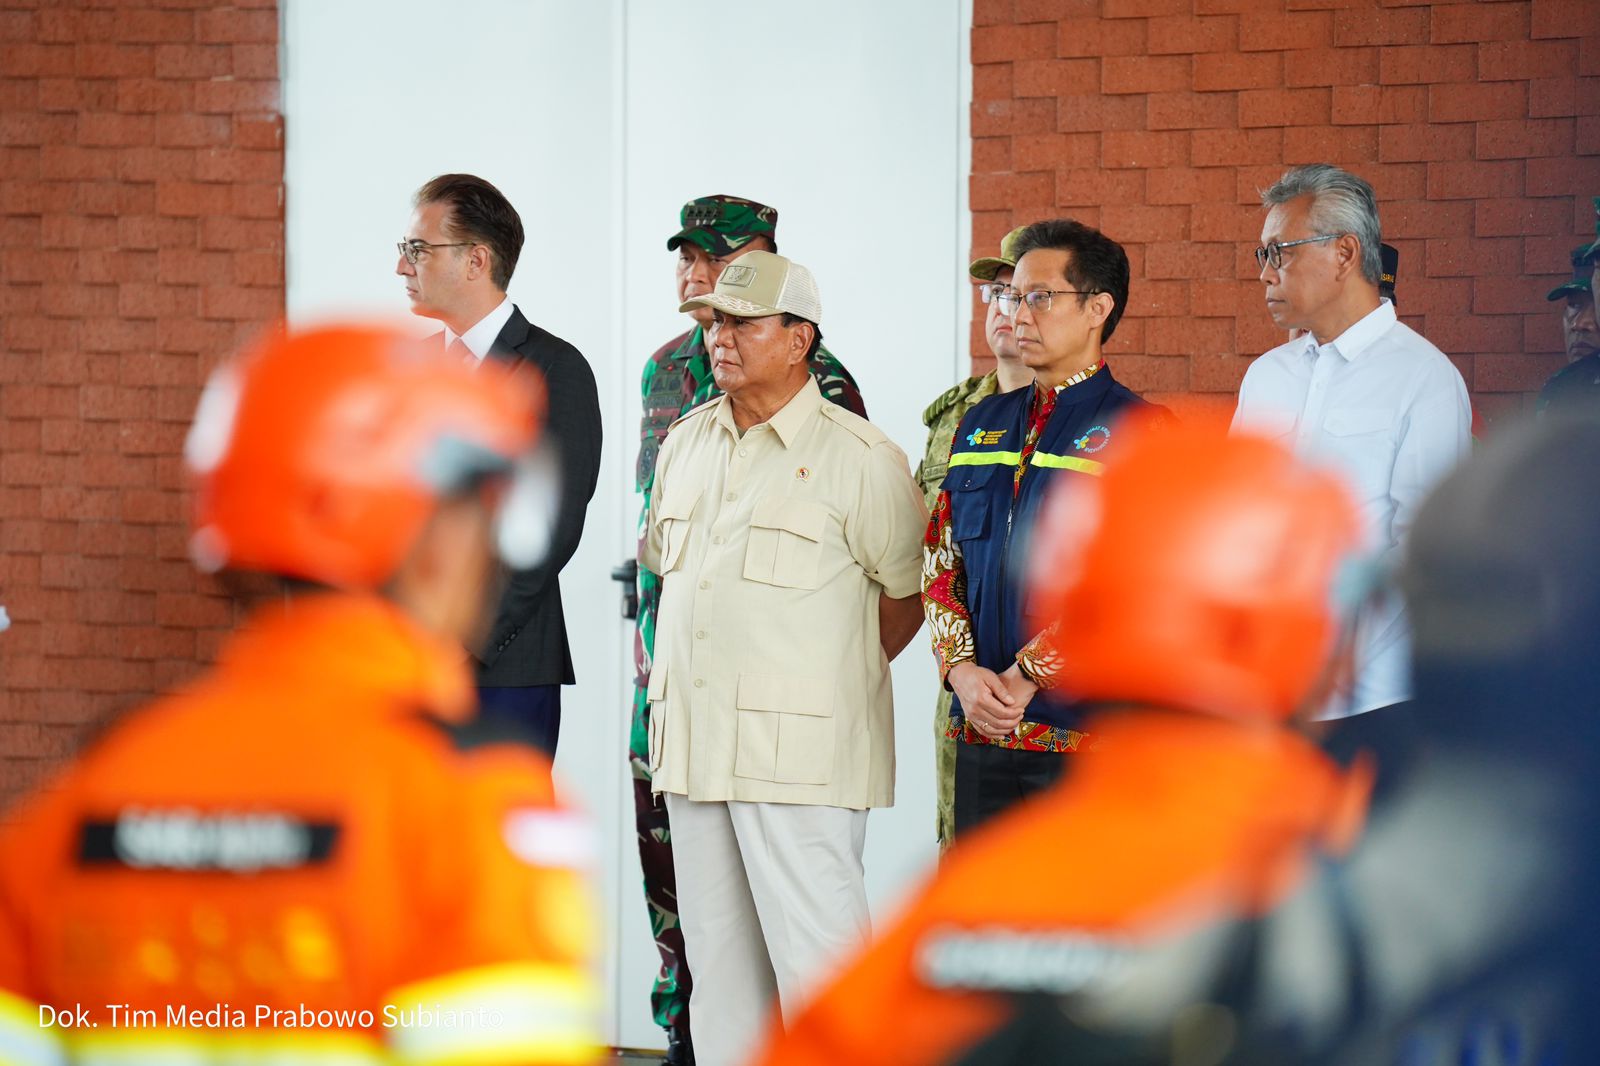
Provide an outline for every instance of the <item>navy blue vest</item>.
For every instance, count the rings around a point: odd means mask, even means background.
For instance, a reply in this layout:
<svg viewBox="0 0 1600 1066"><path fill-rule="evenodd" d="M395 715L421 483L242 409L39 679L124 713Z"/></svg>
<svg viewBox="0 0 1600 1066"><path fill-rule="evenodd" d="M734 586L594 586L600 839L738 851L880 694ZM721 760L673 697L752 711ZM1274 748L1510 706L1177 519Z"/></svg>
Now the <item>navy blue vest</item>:
<svg viewBox="0 0 1600 1066"><path fill-rule="evenodd" d="M966 583L965 602L971 616L977 664L1000 674L1014 663L1016 654L1043 626L1037 619L1030 619L1021 584L1027 539L1049 490L1063 477L1097 476L1103 460L1115 445L1117 419L1129 406L1146 404L1138 395L1115 381L1108 365L1086 380L1061 391L1013 500L1013 483L1027 431L1034 390L1032 386L986 398L968 412L957 430L949 471L941 487L951 495L951 534L963 553ZM1082 705L1043 692L1030 703L1025 719L1062 728L1078 728ZM952 702L952 717L964 718L958 696Z"/></svg>

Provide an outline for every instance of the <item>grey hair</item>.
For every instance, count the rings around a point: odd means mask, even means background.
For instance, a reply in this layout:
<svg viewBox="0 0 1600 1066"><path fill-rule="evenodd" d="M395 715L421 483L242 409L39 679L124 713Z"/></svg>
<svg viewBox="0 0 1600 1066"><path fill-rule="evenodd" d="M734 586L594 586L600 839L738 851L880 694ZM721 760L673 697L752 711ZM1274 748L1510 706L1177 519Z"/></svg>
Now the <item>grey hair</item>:
<svg viewBox="0 0 1600 1066"><path fill-rule="evenodd" d="M1358 239L1361 249L1361 266L1363 277L1375 286L1380 283L1382 274L1381 251L1381 229L1377 201L1372 185L1357 175L1327 163L1315 163L1294 168L1286 172L1270 187L1260 193L1263 205L1269 207L1281 205L1307 194L1314 196L1308 218L1316 235L1350 233Z"/></svg>

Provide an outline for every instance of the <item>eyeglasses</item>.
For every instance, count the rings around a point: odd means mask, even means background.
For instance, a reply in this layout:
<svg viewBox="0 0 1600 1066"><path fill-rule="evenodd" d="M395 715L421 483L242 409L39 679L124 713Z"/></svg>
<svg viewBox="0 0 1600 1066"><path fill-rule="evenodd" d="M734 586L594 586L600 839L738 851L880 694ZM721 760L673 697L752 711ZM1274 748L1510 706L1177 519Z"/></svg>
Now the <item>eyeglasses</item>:
<svg viewBox="0 0 1600 1066"><path fill-rule="evenodd" d="M978 285L979 296L982 303L986 305L996 302L1008 287L1007 283L995 282Z"/></svg>
<svg viewBox="0 0 1600 1066"><path fill-rule="evenodd" d="M413 238L399 241L395 244L400 255L405 258L408 264L415 266L424 252L430 252L439 248L462 247L472 246L475 242L432 243Z"/></svg>
<svg viewBox="0 0 1600 1066"><path fill-rule="evenodd" d="M1274 270L1282 268L1282 250L1301 245L1336 239L1344 234L1332 233L1286 242L1271 241L1264 246L1258 246L1254 251L1259 270L1270 264Z"/></svg>
<svg viewBox="0 0 1600 1066"><path fill-rule="evenodd" d="M1015 315L1024 301L1033 313L1047 312L1051 309L1053 295L1072 295L1087 296L1099 294L1102 290L1034 290L1023 294L1010 289L996 295L1001 311L1008 315Z"/></svg>

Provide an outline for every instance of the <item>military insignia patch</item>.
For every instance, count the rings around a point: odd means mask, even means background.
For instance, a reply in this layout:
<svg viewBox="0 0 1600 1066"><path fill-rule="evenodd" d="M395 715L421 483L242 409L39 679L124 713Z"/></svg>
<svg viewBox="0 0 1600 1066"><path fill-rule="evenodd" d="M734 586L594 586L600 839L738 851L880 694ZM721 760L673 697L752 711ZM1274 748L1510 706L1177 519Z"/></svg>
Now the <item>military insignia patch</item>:
<svg viewBox="0 0 1600 1066"><path fill-rule="evenodd" d="M977 427L966 439L968 444L975 447L996 444L1009 432L1005 430L984 430Z"/></svg>
<svg viewBox="0 0 1600 1066"><path fill-rule="evenodd" d="M803 482L808 481L811 473L808 467L801 466L797 469L795 475L796 480Z"/></svg>
<svg viewBox="0 0 1600 1066"><path fill-rule="evenodd" d="M1092 453L1102 450L1109 442L1111 434L1108 427L1101 425L1097 425L1090 428L1085 434L1074 441L1074 446L1077 450Z"/></svg>

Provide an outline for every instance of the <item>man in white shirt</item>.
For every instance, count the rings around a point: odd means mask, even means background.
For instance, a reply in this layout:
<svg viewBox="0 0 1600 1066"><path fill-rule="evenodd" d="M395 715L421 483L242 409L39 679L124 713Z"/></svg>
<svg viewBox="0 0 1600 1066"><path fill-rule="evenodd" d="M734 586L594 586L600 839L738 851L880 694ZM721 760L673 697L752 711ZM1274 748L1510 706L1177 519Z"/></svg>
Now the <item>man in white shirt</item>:
<svg viewBox="0 0 1600 1066"><path fill-rule="evenodd" d="M1261 196L1267 212L1257 253L1268 313L1280 328L1301 334L1257 359L1244 376L1233 428L1286 439L1298 455L1325 462L1342 473L1359 502L1372 548L1394 562L1427 492L1469 451L1471 414L1467 392L1459 372L1437 348L1397 319L1392 302L1381 297L1380 219L1374 191L1362 178L1326 163L1292 168ZM1408 626L1399 602L1373 603L1360 613L1353 642L1353 677L1321 707L1319 718L1342 718L1409 701Z"/></svg>
<svg viewBox="0 0 1600 1066"><path fill-rule="evenodd" d="M439 320L445 328L439 336L442 349L468 362L501 361L515 373L538 372L546 391L547 417L544 444L559 476L558 502L551 526L549 548L542 562L529 569L507 571L498 611L474 654L481 715L516 729L554 758L560 723L560 686L576 683L559 589L559 573L579 546L587 507L597 483L601 448L601 424L596 383L590 365L573 345L529 322L505 293L523 247L524 233L520 217L504 195L488 181L470 174L444 174L418 189L394 272L402 277L413 314Z"/></svg>

